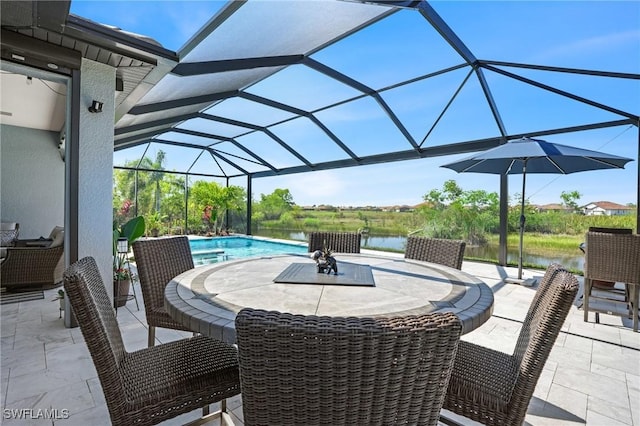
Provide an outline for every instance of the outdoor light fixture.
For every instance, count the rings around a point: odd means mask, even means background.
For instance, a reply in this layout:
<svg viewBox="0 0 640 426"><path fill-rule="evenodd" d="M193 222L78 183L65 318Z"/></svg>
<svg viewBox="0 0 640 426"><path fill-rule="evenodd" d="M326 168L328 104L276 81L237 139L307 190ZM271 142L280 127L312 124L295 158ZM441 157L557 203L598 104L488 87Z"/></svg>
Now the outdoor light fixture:
<svg viewBox="0 0 640 426"><path fill-rule="evenodd" d="M93 99L92 104L88 109L90 112L94 113L98 113L102 112L103 103Z"/></svg>
<svg viewBox="0 0 640 426"><path fill-rule="evenodd" d="M119 237L117 241L117 252L120 254L127 254L129 250L128 245L128 241L126 237Z"/></svg>

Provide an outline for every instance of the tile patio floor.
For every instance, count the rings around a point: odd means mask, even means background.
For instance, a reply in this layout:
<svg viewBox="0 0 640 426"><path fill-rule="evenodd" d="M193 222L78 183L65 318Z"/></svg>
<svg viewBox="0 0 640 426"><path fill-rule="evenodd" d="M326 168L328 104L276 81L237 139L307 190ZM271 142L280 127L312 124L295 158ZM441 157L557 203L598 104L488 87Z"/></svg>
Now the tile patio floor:
<svg viewBox="0 0 640 426"><path fill-rule="evenodd" d="M2 425L109 425L110 421L100 384L79 328L65 328L58 311L58 302L51 302L56 290L48 290L43 300L1 305L1 385ZM640 425L640 334L632 331L631 320L600 314L600 324L583 321L583 313L576 305L572 309L541 376L528 410L526 425L558 425L581 424L609 426L622 425ZM465 261L462 269L483 279L495 292L494 316L481 327L463 338L495 349L511 352L535 289L502 282L503 277L516 275L515 270L494 265ZM135 350L146 346L147 333L144 309L136 310L135 301L129 301L126 307L118 309L118 317L127 350ZM33 414L39 409L57 410L61 418L68 409L68 418L56 420L10 418L10 409L34 409ZM191 335L157 328L156 337L160 343ZM237 397L229 401L232 417L237 425L242 425L241 398ZM182 424L198 417L201 412L197 410L162 424L167 425ZM525 277L541 276L543 271L525 270ZM142 298L138 287L139 303Z"/></svg>

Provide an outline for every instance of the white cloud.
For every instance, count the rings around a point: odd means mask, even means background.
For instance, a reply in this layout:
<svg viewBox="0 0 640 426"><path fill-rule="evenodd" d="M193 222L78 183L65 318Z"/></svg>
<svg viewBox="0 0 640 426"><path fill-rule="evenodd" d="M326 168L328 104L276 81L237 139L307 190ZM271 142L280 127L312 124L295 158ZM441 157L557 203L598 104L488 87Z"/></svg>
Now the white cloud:
<svg viewBox="0 0 640 426"><path fill-rule="evenodd" d="M555 46L534 57L533 60L537 62L544 62L553 59L571 57L578 57L586 55L592 56L599 52L606 52L619 47L634 44L637 46L640 41L640 30L631 30L622 32L609 34L597 37L593 37L580 40L574 42Z"/></svg>

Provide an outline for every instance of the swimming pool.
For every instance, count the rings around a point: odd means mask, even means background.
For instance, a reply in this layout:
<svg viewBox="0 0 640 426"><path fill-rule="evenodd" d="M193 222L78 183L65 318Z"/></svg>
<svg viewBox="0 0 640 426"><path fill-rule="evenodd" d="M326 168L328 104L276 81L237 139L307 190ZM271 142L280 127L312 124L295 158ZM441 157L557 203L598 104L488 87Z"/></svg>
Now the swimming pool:
<svg viewBox="0 0 640 426"><path fill-rule="evenodd" d="M199 265L219 262L223 261L249 257L290 253L296 253L303 254L307 253L307 243L290 243L263 239L247 236L227 236L225 237L199 238L190 238L189 243L190 243L194 264Z"/></svg>

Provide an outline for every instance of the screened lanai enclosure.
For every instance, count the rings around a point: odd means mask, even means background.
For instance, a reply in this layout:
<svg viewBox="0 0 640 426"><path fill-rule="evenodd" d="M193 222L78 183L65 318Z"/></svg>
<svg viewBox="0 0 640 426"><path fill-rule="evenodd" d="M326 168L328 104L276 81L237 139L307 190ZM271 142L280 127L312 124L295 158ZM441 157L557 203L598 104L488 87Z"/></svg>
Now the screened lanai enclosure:
<svg viewBox="0 0 640 426"><path fill-rule="evenodd" d="M307 1L247 1L222 2L216 14L177 51L179 62L165 75L152 75L143 82L150 89L126 113L116 116L114 165L128 192L115 195L121 215L134 215L140 206L160 212L172 211L172 217L156 217L176 232L185 232L206 213L201 206L189 206L195 181L215 182L222 188L234 186L246 203L220 209L232 215L220 223L251 235L252 186L258 179L411 160L424 162L424 173L461 155L486 149L523 137L534 137L595 150L607 142L606 152L635 159L627 168L635 172L622 183L635 189L637 205L640 96L640 45L637 24L640 13L638 4L628 6L637 15L610 19L608 2L547 2ZM501 246L506 246L506 220L509 196L507 176L499 176L491 189L501 194ZM580 21L583 8L602 8L603 20L600 26L585 28ZM522 33L536 32L536 46L522 42ZM579 45L571 35L578 32L587 41ZM489 20L493 10L501 21ZM406 175L408 182L421 176Z"/></svg>

